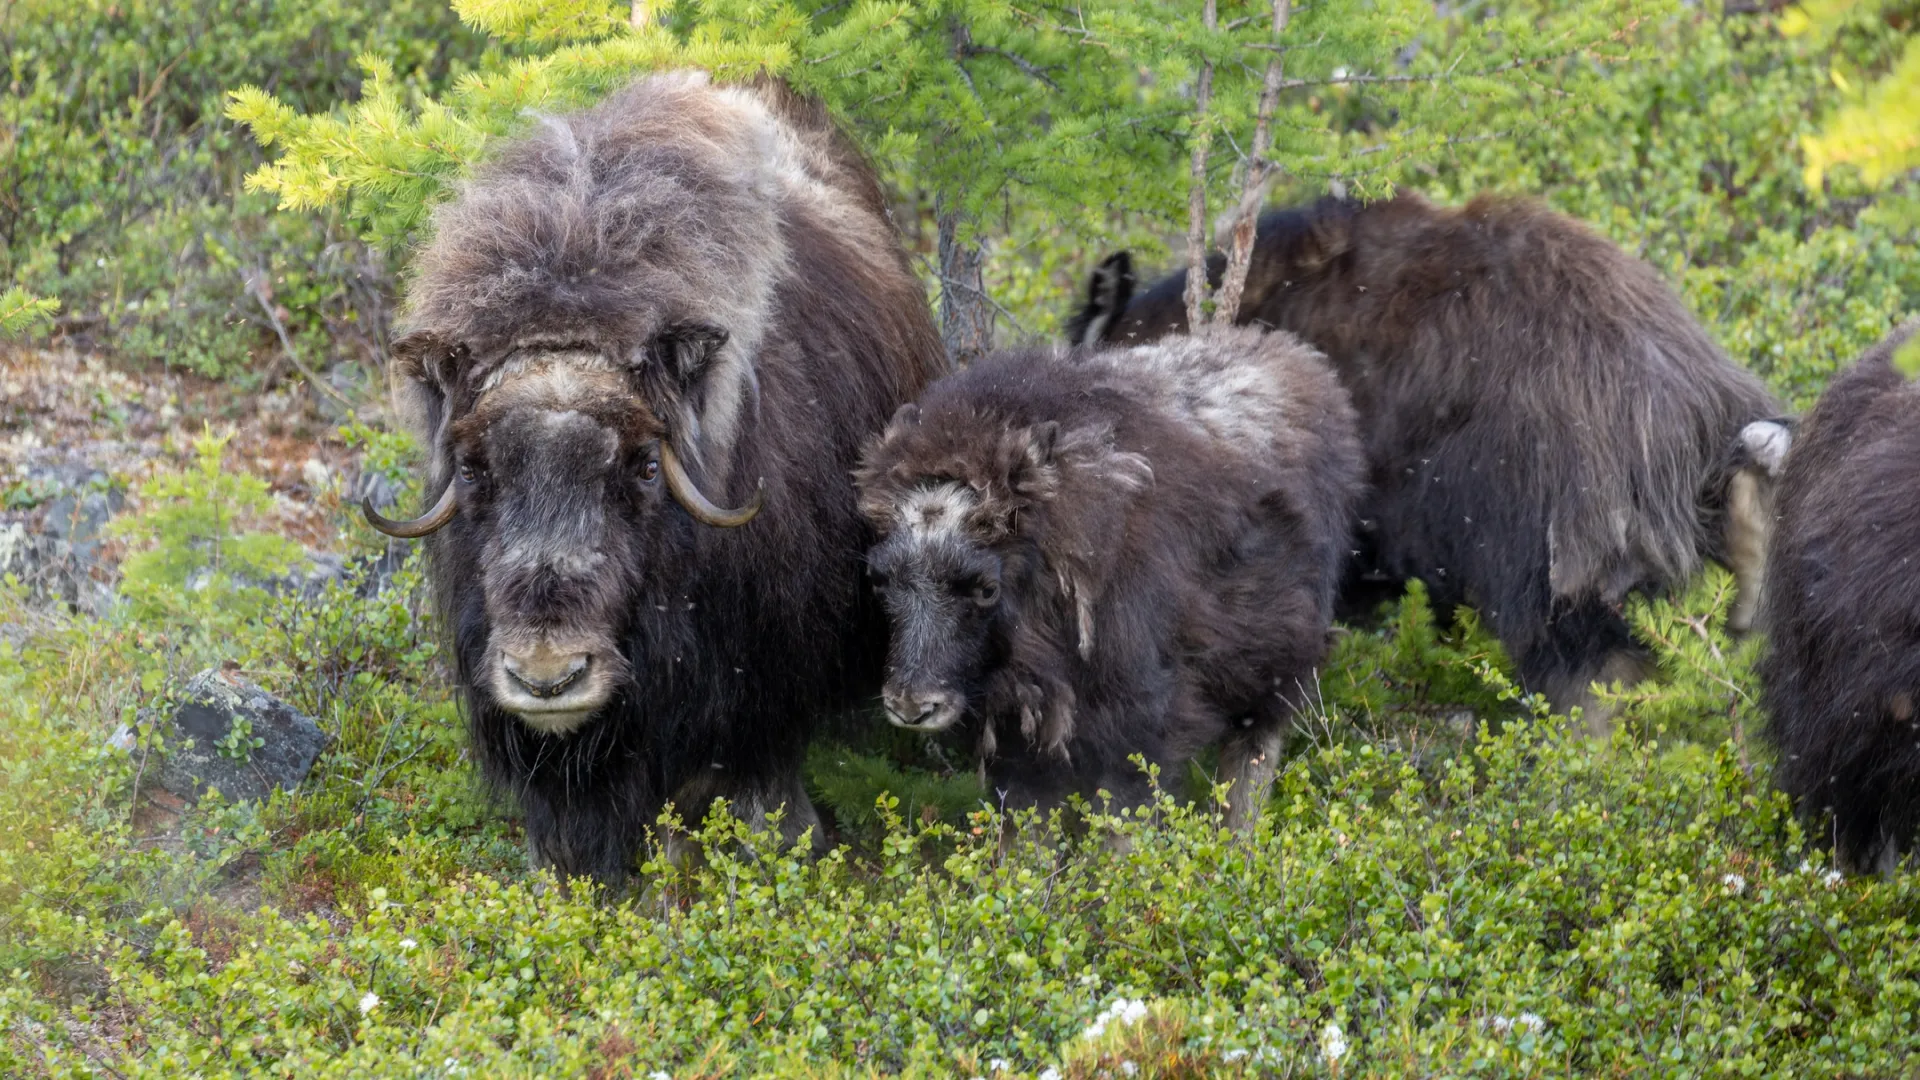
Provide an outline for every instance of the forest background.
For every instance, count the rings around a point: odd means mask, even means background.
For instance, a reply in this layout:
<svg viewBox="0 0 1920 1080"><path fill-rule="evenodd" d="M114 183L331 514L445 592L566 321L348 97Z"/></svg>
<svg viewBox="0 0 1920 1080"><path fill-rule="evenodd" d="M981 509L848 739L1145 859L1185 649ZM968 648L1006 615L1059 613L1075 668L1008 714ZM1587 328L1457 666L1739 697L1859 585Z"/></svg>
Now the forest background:
<svg viewBox="0 0 1920 1080"><path fill-rule="evenodd" d="M654 866L648 896L617 906L557 891L527 870L511 813L476 790L414 565L373 542L346 511L360 493L414 506L413 450L382 410L385 349L409 249L460 172L541 111L585 104L641 71L690 65L737 77L769 69L823 98L878 164L954 356L1056 335L1088 268L1115 246L1168 267L1263 203L1410 189L1451 204L1488 189L1540 195L1658 267L1728 351L1797 406L1920 303L1910 173L1920 152L1920 63L1910 2L1352 0L1057 3L507 0L308 1L4 0L0 22L10 81L0 102L1 327L15 336L0 377L0 1072L9 1075L992 1075L1908 1075L1920 1033L1920 879L1841 880L1771 786L1750 670L1757 643L1725 636L1726 577L1632 612L1663 677L1619 692L1621 731L1603 746L1521 698L1471 614L1438 623L1419 592L1342 639L1259 832L1248 842L1218 832L1202 762L1180 798L1110 823L1133 844L1000 847L962 748L890 735L870 716L845 718L810 760L809 781L841 848L815 863L780 854L714 816L715 859L697 872ZM144 787L166 713L194 672L224 664L316 716L332 741L306 783L269 801L160 805ZM94 500L110 512L80 579L61 580L30 557L80 537L56 519ZM234 730L222 751L244 759L252 734Z"/></svg>

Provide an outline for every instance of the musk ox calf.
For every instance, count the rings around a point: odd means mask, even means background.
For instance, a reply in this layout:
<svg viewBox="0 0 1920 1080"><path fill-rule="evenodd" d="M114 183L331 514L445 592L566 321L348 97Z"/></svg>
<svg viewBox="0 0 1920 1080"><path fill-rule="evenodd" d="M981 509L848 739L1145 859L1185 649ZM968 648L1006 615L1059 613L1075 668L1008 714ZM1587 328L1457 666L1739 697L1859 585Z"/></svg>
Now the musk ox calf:
<svg viewBox="0 0 1920 1080"><path fill-rule="evenodd" d="M789 834L816 822L798 774L815 713L877 688L886 622L863 580L862 553L871 540L849 478L862 442L946 365L922 293L890 226L875 177L820 109L772 85L725 87L685 72L645 78L584 113L545 120L487 162L437 214L408 293L407 335L396 344L397 399L429 447L432 508L415 523L369 518L394 536L430 535L431 568L480 764L523 805L533 863L619 883L667 800L693 816L724 795L747 817L784 807Z"/></svg>
<svg viewBox="0 0 1920 1080"><path fill-rule="evenodd" d="M1104 352L1040 350L996 354L929 387L918 403L903 407L864 456L856 475L863 509L883 535L868 562L893 624L883 703L893 724L926 732L968 724L977 736L985 775L1010 806L1046 806L1103 788L1127 803L1145 796L1145 780L1128 756L1174 765L1217 741L1235 823L1256 814L1271 783L1285 722L1324 656L1332 605L1363 465L1350 405L1321 356L1289 335L1227 328L1205 337Z"/></svg>
<svg viewBox="0 0 1920 1080"><path fill-rule="evenodd" d="M1727 359L1653 270L1576 222L1529 200L1481 197L1456 210L1404 196L1370 205L1335 199L1262 217L1239 320L1290 331L1327 354L1357 408L1371 472L1347 594L1354 608L1372 583L1423 579L1443 612L1462 602L1478 607L1516 661L1525 683L1563 709L1584 703L1597 727L1606 722L1584 693L1592 680L1633 677L1644 662L1620 613L1627 594L1683 584L1709 558L1727 563L1740 578L1735 627L1750 624L1759 594L1771 476L1786 442L1777 404L1758 380ZM1095 271L1087 301L1067 329L1075 342L1138 342L1185 330L1182 272L1134 297L1131 261L1121 252ZM1224 261L1216 254L1209 267L1217 281Z"/></svg>
<svg viewBox="0 0 1920 1080"><path fill-rule="evenodd" d="M1909 323L1835 380L1801 424L1778 487L1777 528L1769 558L1766 614L1769 642L1759 671L1772 735L1782 753L1775 780L1816 820L1829 816L1837 862L1851 870L1892 872L1902 853L1912 850L1920 817L1920 466L1920 388L1891 365L1891 356L1917 329Z"/></svg>

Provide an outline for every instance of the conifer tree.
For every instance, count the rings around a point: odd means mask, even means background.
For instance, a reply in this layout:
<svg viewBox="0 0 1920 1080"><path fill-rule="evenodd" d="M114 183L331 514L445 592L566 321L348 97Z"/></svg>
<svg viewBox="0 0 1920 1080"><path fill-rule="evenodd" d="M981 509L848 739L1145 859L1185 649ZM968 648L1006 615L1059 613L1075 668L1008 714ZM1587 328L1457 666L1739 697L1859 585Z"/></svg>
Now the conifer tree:
<svg viewBox="0 0 1920 1080"><path fill-rule="evenodd" d="M257 87L235 91L230 112L280 155L249 179L292 209L341 203L364 234L392 245L409 243L450 181L536 111L584 105L644 71L693 66L730 79L767 71L822 99L862 142L895 190L938 300L949 345L961 359L987 346L996 322L1025 337L1047 333L1034 314L1059 294L1046 272L1064 258L1083 262L1096 245L1123 241L1157 249L1183 220L1192 258L1202 255L1215 220L1243 277L1253 218L1269 191L1382 193L1408 163L1428 160L1453 145L1539 122L1521 90L1546 85L1571 100L1593 92L1607 65L1633 54L1635 28L1671 0L1594 0L1573 10L1467 5L1445 15L1428 0L1098 0L1040 3L973 0L455 0L460 18L503 42L502 58L438 100L409 96L382 57L363 58L369 77L360 102L329 114L302 114ZM1231 282L1216 315L1228 318L1237 293Z"/></svg>

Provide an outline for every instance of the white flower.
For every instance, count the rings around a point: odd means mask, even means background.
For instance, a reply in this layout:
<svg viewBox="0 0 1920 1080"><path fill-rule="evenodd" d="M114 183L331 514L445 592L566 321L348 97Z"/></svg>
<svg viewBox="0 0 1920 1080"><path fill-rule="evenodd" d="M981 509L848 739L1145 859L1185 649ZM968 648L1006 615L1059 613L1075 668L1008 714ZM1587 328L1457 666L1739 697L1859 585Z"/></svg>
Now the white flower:
<svg viewBox="0 0 1920 1080"><path fill-rule="evenodd" d="M1039 1074L1036 1080L1061 1080L1061 1075L1057 1069L1049 1067Z"/></svg>
<svg viewBox="0 0 1920 1080"><path fill-rule="evenodd" d="M1320 1033L1320 1048L1323 1059L1330 1065L1336 1063L1348 1053L1348 1042L1342 1029L1336 1023L1329 1023Z"/></svg>
<svg viewBox="0 0 1920 1080"><path fill-rule="evenodd" d="M1497 1034L1505 1036L1516 1029L1528 1034L1538 1035L1545 1030L1546 1023L1542 1017L1533 1012L1523 1012L1512 1018L1500 1015L1495 1015L1489 1019L1489 1027Z"/></svg>
<svg viewBox="0 0 1920 1080"><path fill-rule="evenodd" d="M1810 874L1814 872L1816 868L1809 860L1803 860L1798 869L1799 873Z"/></svg>
<svg viewBox="0 0 1920 1080"><path fill-rule="evenodd" d="M671 1080L670 1074L663 1070L657 1070L648 1074L648 1080Z"/></svg>
<svg viewBox="0 0 1920 1080"><path fill-rule="evenodd" d="M1129 1060L1123 1060L1120 1064L1121 1072L1128 1077L1132 1077L1136 1075L1138 1071L1136 1064Z"/></svg>
<svg viewBox="0 0 1920 1080"><path fill-rule="evenodd" d="M994 1073L998 1073L1010 1071L1011 1064L1007 1059L995 1057L989 1060L988 1065L989 1072Z"/></svg>
<svg viewBox="0 0 1920 1080"><path fill-rule="evenodd" d="M418 947L418 943L413 939L409 938L404 938L398 943L402 951L411 951Z"/></svg>
<svg viewBox="0 0 1920 1080"><path fill-rule="evenodd" d="M1237 1048L1226 1051L1222 1055L1222 1060L1229 1063L1239 1061L1249 1056L1249 1051L1243 1048Z"/></svg>
<svg viewBox="0 0 1920 1080"><path fill-rule="evenodd" d="M382 1003L380 997L375 993L369 990L359 1001L358 1005L361 1015L365 1016L369 1014Z"/></svg>
<svg viewBox="0 0 1920 1080"><path fill-rule="evenodd" d="M1734 895L1738 895L1744 892L1746 885L1746 880L1740 874L1728 873L1722 877L1722 884Z"/></svg>
<svg viewBox="0 0 1920 1080"><path fill-rule="evenodd" d="M1833 889L1837 887L1843 879L1844 875L1837 870L1830 870L1822 877L1822 881L1826 888Z"/></svg>
<svg viewBox="0 0 1920 1080"><path fill-rule="evenodd" d="M1083 1034L1083 1037L1090 1040L1099 1038L1105 1031L1109 1022L1117 1020L1130 1027L1148 1014L1148 1007L1143 1000L1130 1000L1122 997L1116 999L1101 1013L1096 1017Z"/></svg>

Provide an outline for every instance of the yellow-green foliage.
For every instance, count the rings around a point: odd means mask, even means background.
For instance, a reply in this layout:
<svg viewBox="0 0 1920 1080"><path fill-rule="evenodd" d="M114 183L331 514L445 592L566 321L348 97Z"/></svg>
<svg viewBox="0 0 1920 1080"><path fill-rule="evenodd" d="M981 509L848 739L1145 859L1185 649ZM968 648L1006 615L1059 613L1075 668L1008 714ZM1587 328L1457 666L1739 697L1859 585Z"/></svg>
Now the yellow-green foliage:
<svg viewBox="0 0 1920 1080"><path fill-rule="evenodd" d="M249 529L250 520L270 512L273 502L266 483L254 475L223 467L226 446L232 434L206 430L193 441L194 463L187 469L159 474L135 489L139 512L112 523L113 534L127 539L133 550L123 561L121 590L132 605L136 619L178 619L214 631L259 615L267 599L266 585L287 573L299 556L299 547L279 534Z"/></svg>
<svg viewBox="0 0 1920 1080"><path fill-rule="evenodd" d="M59 301L55 298L36 297L22 288L13 287L0 296L0 336L12 336L31 329L50 320L59 308Z"/></svg>
<svg viewBox="0 0 1920 1080"><path fill-rule="evenodd" d="M1840 166L1853 166L1870 186L1882 187L1920 165L1920 38L1910 38L1897 64L1877 77L1835 65L1830 76L1843 101L1818 134L1802 136L1808 186L1819 187L1826 173ZM1805 35L1824 40L1847 26L1878 20L1904 22L1912 18L1911 6L1898 0L1812 0L1788 10L1782 20L1782 31L1791 36Z"/></svg>

